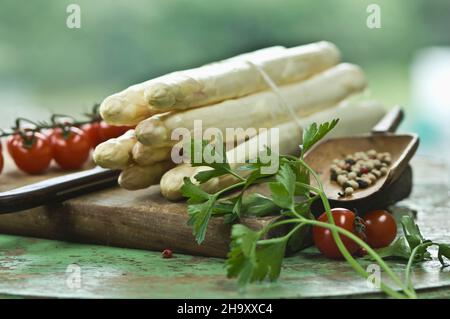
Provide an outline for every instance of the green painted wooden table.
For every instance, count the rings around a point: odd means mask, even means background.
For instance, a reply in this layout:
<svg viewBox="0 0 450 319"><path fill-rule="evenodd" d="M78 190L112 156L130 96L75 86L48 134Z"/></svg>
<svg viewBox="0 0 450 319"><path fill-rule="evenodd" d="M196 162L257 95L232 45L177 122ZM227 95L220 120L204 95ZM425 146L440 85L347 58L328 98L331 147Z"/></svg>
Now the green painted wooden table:
<svg viewBox="0 0 450 319"><path fill-rule="evenodd" d="M158 252L89 245L5 235L0 235L0 297L6 298L23 297L119 298L292 298L313 297L317 298L334 297L383 297L376 289L371 288L344 262L329 261L321 257L315 249L311 248L286 259L284 263L280 280L276 283L252 285L245 291L239 291L234 281L226 279L223 259L190 256L177 254L171 259L163 259ZM410 207L417 210L417 220L426 238L441 241L450 242L450 199L447 170L442 163L419 158L414 161L413 166L415 170L415 185L412 197L396 205L396 214L411 213ZM420 297L450 297L450 267L442 269L438 261L431 261L415 266L413 278ZM400 274L404 267L402 263L390 262L394 269Z"/></svg>

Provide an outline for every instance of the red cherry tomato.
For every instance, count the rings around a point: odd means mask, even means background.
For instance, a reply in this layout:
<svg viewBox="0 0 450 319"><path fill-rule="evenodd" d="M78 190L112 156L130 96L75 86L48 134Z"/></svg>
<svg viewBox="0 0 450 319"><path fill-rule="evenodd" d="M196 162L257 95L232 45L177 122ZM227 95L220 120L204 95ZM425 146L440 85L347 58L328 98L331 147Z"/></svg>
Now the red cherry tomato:
<svg viewBox="0 0 450 319"><path fill-rule="evenodd" d="M343 257L336 244L332 236L331 230L322 227L314 226L313 229L313 238L316 246L327 258L340 259ZM332 215L336 225L345 229L360 237L365 237L361 229L362 222L352 211L342 208L336 208L331 210ZM355 254L358 251L359 247L354 241L343 235L340 235L341 240L347 249L351 254ZM325 212L317 219L322 222L328 222L328 218Z"/></svg>
<svg viewBox="0 0 450 319"><path fill-rule="evenodd" d="M48 137L43 134L38 132L34 133L34 137L32 139L33 133L29 132L26 133L27 139L25 142L19 134L10 136L7 143L7 148L17 167L23 171L30 174L39 174L44 172L48 167L53 157L52 148Z"/></svg>
<svg viewBox="0 0 450 319"><path fill-rule="evenodd" d="M99 134L100 142L103 142L112 138L114 138L118 137L122 135L129 130L133 128L134 127L126 126L114 126L110 125L103 121L100 122Z"/></svg>
<svg viewBox="0 0 450 319"><path fill-rule="evenodd" d="M12 156L12 154L13 146L12 146L15 142L18 137L19 139L19 135L12 135L10 136L9 136L6 142L6 146L9 154Z"/></svg>
<svg viewBox="0 0 450 319"><path fill-rule="evenodd" d="M91 146L91 142L85 132L80 129L72 126L66 134L61 128L54 129L51 135L51 143L53 150L55 160L62 169L69 170L73 170L81 168L88 158L90 153Z"/></svg>
<svg viewBox="0 0 450 319"><path fill-rule="evenodd" d="M89 139L91 143L91 147L94 148L101 142L100 137L100 124L97 122L92 122L94 123L90 123L82 125L81 129L85 132Z"/></svg>
<svg viewBox="0 0 450 319"><path fill-rule="evenodd" d="M363 218L366 224L366 240L369 245L373 248L380 248L388 246L395 238L397 233L397 226L395 220L390 213L384 210L375 210L364 215Z"/></svg>

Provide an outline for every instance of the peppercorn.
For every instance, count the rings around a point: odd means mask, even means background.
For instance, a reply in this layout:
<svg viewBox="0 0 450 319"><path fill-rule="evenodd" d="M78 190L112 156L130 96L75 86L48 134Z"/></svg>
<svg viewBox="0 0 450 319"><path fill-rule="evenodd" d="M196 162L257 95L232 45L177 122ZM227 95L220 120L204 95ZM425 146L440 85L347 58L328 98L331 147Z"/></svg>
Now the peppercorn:
<svg viewBox="0 0 450 319"><path fill-rule="evenodd" d="M345 160L347 164L352 165L353 165L357 162L352 158L348 158Z"/></svg>
<svg viewBox="0 0 450 319"><path fill-rule="evenodd" d="M377 156L377 152L373 149L372 149L368 151L367 150L367 155L371 158L375 158Z"/></svg>
<svg viewBox="0 0 450 319"><path fill-rule="evenodd" d="M348 174L348 178L352 180L356 179L357 175L356 172L353 171Z"/></svg>
<svg viewBox="0 0 450 319"><path fill-rule="evenodd" d="M365 181L366 181L366 182L369 186L373 184L373 181L367 176L369 175L366 175L361 178Z"/></svg>
<svg viewBox="0 0 450 319"><path fill-rule="evenodd" d="M353 194L354 190L352 187L347 187L346 189L345 187L344 194L347 196L349 196Z"/></svg>
<svg viewBox="0 0 450 319"><path fill-rule="evenodd" d="M379 170L375 169L370 172L378 178L381 177L381 172Z"/></svg>
<svg viewBox="0 0 450 319"><path fill-rule="evenodd" d="M168 249L164 249L166 250L163 250L162 255L163 258L171 258L173 257L173 253L172 250Z"/></svg>
<svg viewBox="0 0 450 319"><path fill-rule="evenodd" d="M359 188L362 188L363 189L368 187L369 185L364 179L360 178L356 179L357 184L358 182Z"/></svg>
<svg viewBox="0 0 450 319"><path fill-rule="evenodd" d="M338 184L342 186L346 181L347 183L347 177L344 175L339 175L338 174L337 179Z"/></svg>
<svg viewBox="0 0 450 319"><path fill-rule="evenodd" d="M353 189L357 189L359 188L359 184L354 180L349 180L347 183L349 187L352 187Z"/></svg>
<svg viewBox="0 0 450 319"><path fill-rule="evenodd" d="M367 167L363 167L360 169L360 173L362 174L366 174L370 171L369 170Z"/></svg>
<svg viewBox="0 0 450 319"><path fill-rule="evenodd" d="M369 160L369 161L366 162L365 167L369 169L370 170L374 168L374 166L373 162Z"/></svg>
<svg viewBox="0 0 450 319"><path fill-rule="evenodd" d="M360 172L361 166L357 164L356 164L352 167L351 171L356 173L356 174Z"/></svg>
<svg viewBox="0 0 450 319"><path fill-rule="evenodd" d="M367 176L372 182L375 182L377 179L377 177L373 174L372 173L368 173Z"/></svg>

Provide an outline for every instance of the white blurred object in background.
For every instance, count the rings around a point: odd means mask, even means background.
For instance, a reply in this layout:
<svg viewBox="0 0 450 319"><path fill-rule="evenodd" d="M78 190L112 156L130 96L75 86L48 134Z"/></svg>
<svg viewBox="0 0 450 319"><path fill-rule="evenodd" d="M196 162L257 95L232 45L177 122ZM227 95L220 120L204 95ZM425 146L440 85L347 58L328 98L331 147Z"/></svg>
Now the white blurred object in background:
<svg viewBox="0 0 450 319"><path fill-rule="evenodd" d="M450 165L450 48L440 47L433 47L421 50L416 56L412 65L412 102L414 109L413 116L414 130L420 134L422 141L421 153L445 158Z"/></svg>

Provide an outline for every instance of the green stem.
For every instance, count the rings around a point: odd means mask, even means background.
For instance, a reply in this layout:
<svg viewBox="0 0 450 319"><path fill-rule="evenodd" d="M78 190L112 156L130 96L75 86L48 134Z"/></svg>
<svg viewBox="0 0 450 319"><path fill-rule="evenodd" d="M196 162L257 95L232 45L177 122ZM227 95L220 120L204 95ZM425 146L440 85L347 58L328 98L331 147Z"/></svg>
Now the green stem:
<svg viewBox="0 0 450 319"><path fill-rule="evenodd" d="M246 181L246 179L241 176L233 171L232 169L227 169L228 173L232 175L238 179L242 181Z"/></svg>
<svg viewBox="0 0 450 319"><path fill-rule="evenodd" d="M406 289L410 289L415 293L413 289L413 283L412 285L411 275L412 265L414 261L416 255L418 251L418 249L422 247L422 245L417 245L412 251L407 264L405 271L405 287Z"/></svg>
<svg viewBox="0 0 450 319"><path fill-rule="evenodd" d="M282 156L290 159L294 161L298 161L298 158L292 155L284 155Z"/></svg>
<svg viewBox="0 0 450 319"><path fill-rule="evenodd" d="M306 224L304 223L302 223L298 225L292 229L289 233L284 236L287 241L298 229L299 229L305 226Z"/></svg>
<svg viewBox="0 0 450 319"><path fill-rule="evenodd" d="M218 197L222 194L245 185L245 180L244 182L240 182L227 187L217 192L216 195Z"/></svg>
<svg viewBox="0 0 450 319"><path fill-rule="evenodd" d="M303 218L297 218L293 219L290 219L284 220L269 224L262 230L261 229L261 234L263 235L269 231L270 229L278 227L284 225L294 223L301 223L303 222Z"/></svg>
<svg viewBox="0 0 450 319"><path fill-rule="evenodd" d="M297 185L307 188L311 191L317 193L317 194L320 193L321 190L318 188L312 186L308 184L299 182L296 182L296 186Z"/></svg>
<svg viewBox="0 0 450 319"><path fill-rule="evenodd" d="M77 121L74 117L66 115L58 114L53 114L50 119L51 123L43 122L35 122L26 118L20 117L15 120L15 126L7 130L0 129L0 137L5 137L13 135L21 134L23 132L22 125L23 122L33 125L33 128L27 128L27 132L38 132L44 129L52 129L57 127L61 127L61 123L56 123L56 119L62 117L66 117L72 120L71 126L75 126L78 127L87 124L100 121L101 119L98 113L99 104L96 104L93 109L93 113L88 115L89 120L83 121Z"/></svg>

